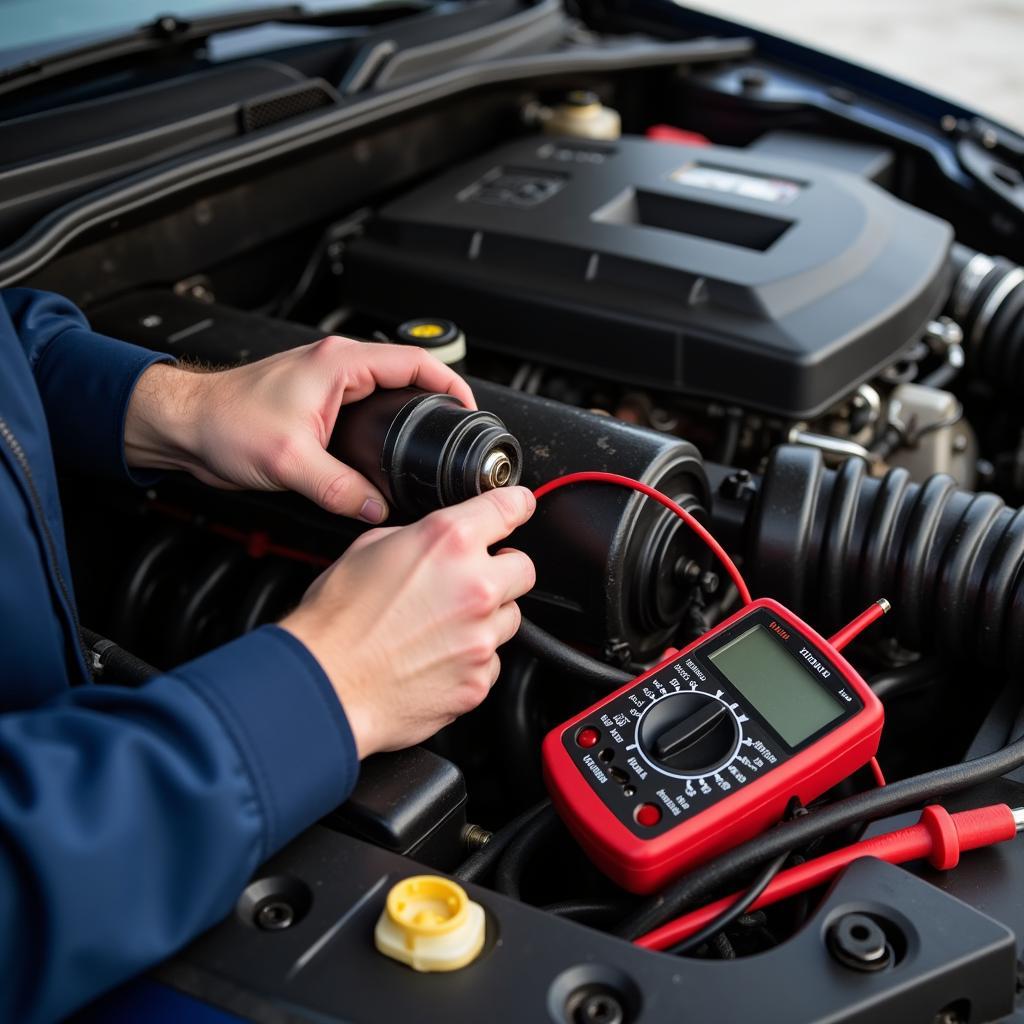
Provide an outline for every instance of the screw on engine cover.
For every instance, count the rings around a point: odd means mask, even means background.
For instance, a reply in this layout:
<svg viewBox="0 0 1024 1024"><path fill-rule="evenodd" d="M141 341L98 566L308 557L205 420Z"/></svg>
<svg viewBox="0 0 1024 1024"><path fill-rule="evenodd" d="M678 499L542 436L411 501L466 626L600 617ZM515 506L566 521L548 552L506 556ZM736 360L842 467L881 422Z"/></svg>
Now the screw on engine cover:
<svg viewBox="0 0 1024 1024"><path fill-rule="evenodd" d="M829 950L834 958L845 966L855 970L869 972L881 970L891 965L894 958L893 951L882 928L869 916L859 913L849 913L844 915L830 928L827 939Z"/></svg>
<svg viewBox="0 0 1024 1024"><path fill-rule="evenodd" d="M295 917L293 908L286 902L277 900L269 902L260 907L256 915L256 923L259 928L270 931L284 930L291 926Z"/></svg>
<svg viewBox="0 0 1024 1024"><path fill-rule="evenodd" d="M572 1018L574 1024L623 1024L625 1017L624 1009L620 1000L615 994L607 991L593 991L582 996L576 1004L573 1011Z"/></svg>

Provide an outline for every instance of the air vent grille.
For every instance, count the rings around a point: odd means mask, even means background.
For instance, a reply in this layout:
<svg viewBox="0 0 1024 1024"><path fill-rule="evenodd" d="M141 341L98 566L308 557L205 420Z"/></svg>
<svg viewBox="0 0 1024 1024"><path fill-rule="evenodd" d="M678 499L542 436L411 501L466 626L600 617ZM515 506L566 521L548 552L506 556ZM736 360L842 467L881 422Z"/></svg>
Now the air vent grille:
<svg viewBox="0 0 1024 1024"><path fill-rule="evenodd" d="M261 130L277 124L335 104L338 99L333 89L325 81L311 81L243 104L240 113L242 130L247 133Z"/></svg>

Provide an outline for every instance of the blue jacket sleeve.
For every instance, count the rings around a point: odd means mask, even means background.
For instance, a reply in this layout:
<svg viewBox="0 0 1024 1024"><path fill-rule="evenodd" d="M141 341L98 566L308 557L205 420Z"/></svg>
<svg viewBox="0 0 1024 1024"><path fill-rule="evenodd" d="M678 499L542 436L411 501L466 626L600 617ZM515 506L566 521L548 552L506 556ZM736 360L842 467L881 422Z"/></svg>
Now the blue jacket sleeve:
<svg viewBox="0 0 1024 1024"><path fill-rule="evenodd" d="M124 458L124 422L131 395L139 375L154 362L171 361L172 357L97 334L90 329L87 320L72 302L56 294L28 289L12 288L0 292L0 300L4 303L30 363L44 407L56 461L72 465L82 474L133 479Z"/></svg>
<svg viewBox="0 0 1024 1024"><path fill-rule="evenodd" d="M318 663L300 642L279 627L264 627L135 690L101 686L80 687L39 708L0 716L0 1021L54 1021L93 996L162 959L229 912L251 873L267 856L346 798L357 774L356 750L344 713Z"/></svg>

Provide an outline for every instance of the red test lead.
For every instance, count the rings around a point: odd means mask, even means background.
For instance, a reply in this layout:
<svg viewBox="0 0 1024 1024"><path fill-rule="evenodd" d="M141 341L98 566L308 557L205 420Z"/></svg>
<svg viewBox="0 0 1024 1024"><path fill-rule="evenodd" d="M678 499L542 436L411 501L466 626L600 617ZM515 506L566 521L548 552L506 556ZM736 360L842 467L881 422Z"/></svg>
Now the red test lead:
<svg viewBox="0 0 1024 1024"><path fill-rule="evenodd" d="M1009 840L1024 829L1024 808L1011 808L1003 803L950 814L942 806L932 805L925 808L917 824L889 833L869 838L780 872L748 909L753 911L799 894L827 882L853 861L862 857L873 857L894 864L927 858L936 869L948 870L958 865L960 853ZM663 950L682 942L713 921L742 897L744 893L735 893L668 922L635 940L635 944L648 949Z"/></svg>
<svg viewBox="0 0 1024 1024"><path fill-rule="evenodd" d="M829 643L836 651L841 651L867 628L890 611L892 607L887 599L881 598L875 602L829 639Z"/></svg>

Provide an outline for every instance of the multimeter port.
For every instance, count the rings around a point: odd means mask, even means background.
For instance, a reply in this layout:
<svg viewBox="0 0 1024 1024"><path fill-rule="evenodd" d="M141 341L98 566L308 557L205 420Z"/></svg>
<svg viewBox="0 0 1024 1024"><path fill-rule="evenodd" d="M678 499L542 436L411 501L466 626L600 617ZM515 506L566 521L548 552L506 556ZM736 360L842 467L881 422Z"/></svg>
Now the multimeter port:
<svg viewBox="0 0 1024 1024"><path fill-rule="evenodd" d="M877 750L883 719L881 704L838 651L783 606L763 598L749 605L700 639L548 734L543 747L546 779L556 808L591 859L614 880L633 892L651 892L682 871L758 833L780 819L792 797L808 803L868 762Z"/></svg>

